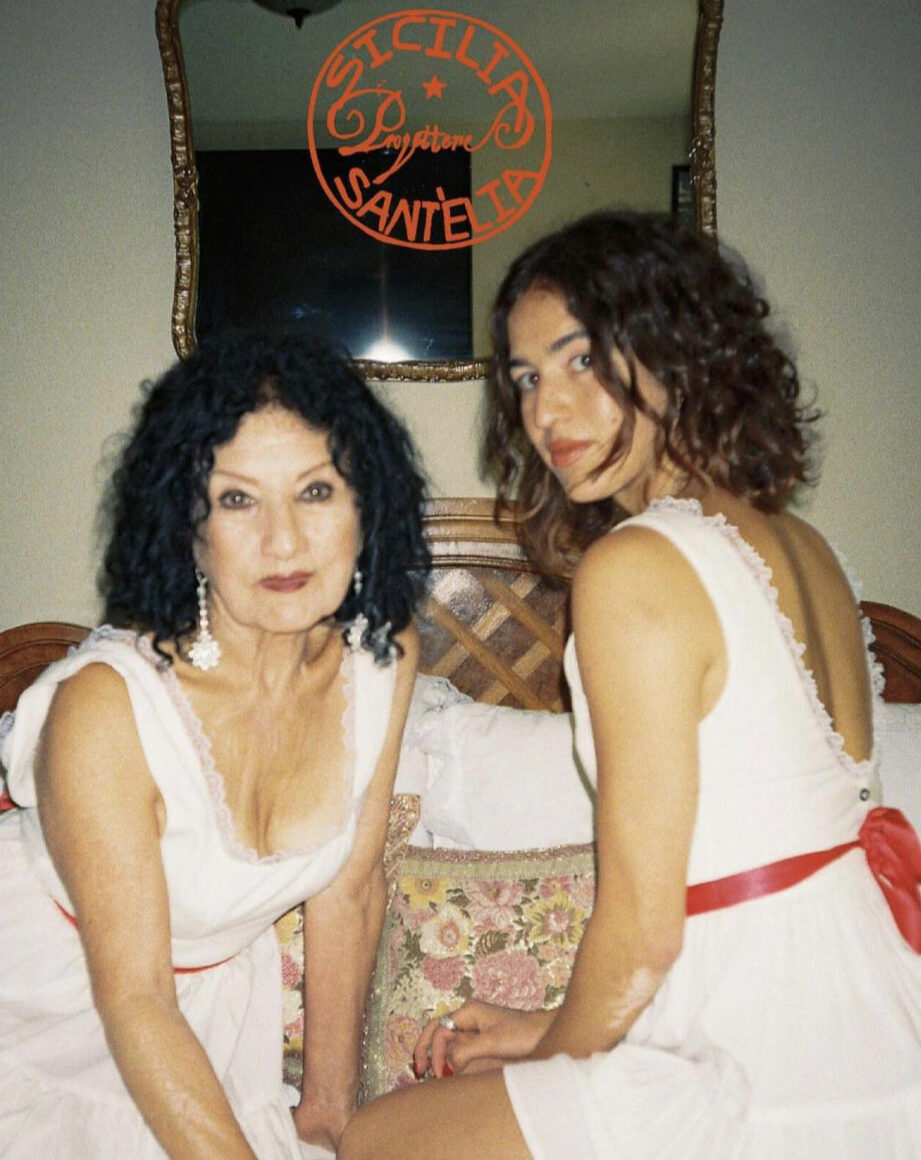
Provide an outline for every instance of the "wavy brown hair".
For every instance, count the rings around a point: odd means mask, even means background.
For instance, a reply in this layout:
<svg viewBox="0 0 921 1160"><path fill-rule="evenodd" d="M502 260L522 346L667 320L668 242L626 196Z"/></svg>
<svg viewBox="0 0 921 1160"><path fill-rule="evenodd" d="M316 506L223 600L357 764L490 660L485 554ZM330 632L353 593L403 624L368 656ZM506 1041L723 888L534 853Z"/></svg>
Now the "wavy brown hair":
<svg viewBox="0 0 921 1160"><path fill-rule="evenodd" d="M798 485L811 482L809 426L819 413L801 401L797 369L767 328L768 304L757 294L745 265L722 254L716 242L664 215L609 211L591 214L533 244L513 263L499 290L492 316L494 363L488 400L484 460L498 480L498 505L522 510L519 534L526 549L548 572L565 573L585 546L625 515L612 500L572 504L528 440L521 422L519 394L509 375L508 315L527 290L538 288L561 293L571 314L586 328L599 377L623 411L624 421L605 467L628 452L638 410L657 423L660 449L691 477L709 480L767 512L778 511ZM664 415L653 414L637 389L636 362L653 373L668 393ZM611 352L616 346L631 366L630 382L622 382L612 368Z"/></svg>

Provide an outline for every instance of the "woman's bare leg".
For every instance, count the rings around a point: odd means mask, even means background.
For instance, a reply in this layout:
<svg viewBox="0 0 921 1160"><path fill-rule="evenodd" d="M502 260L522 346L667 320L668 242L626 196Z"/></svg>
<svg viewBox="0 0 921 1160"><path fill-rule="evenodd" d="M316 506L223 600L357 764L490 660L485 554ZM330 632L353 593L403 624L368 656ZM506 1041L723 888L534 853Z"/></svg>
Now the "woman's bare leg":
<svg viewBox="0 0 921 1160"><path fill-rule="evenodd" d="M429 1155L444 1160L532 1160L513 1113L501 1071L427 1081L415 1087L403 1089L366 1104L349 1123L340 1143L337 1160L404 1160L415 1155Z"/></svg>

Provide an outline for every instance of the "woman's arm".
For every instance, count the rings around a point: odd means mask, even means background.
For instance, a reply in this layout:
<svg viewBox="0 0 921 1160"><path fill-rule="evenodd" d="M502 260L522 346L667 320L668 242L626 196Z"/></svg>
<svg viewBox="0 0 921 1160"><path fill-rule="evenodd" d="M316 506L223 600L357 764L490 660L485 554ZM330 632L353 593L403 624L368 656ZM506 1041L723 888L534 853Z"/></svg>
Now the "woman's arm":
<svg viewBox="0 0 921 1160"><path fill-rule="evenodd" d="M573 588L573 617L580 668L589 705L598 765L598 867L596 904L578 952L564 1005L552 1012L510 1012L471 1000L452 1015L460 1030L452 1033L432 1020L416 1045L415 1066L420 1075L430 1061L434 1075L442 1076L446 1062L453 1073L478 1071L521 1058L544 1058L561 1051L580 1057L614 1045L651 999L680 948L684 921L686 869L696 805L698 724L722 690L724 654L721 631L711 603L691 567L663 537L644 529L626 529L597 543L584 555Z"/></svg>
<svg viewBox="0 0 921 1160"><path fill-rule="evenodd" d="M203 1049L178 1008L171 960L168 897L159 844L165 809L143 755L126 687L120 676L105 664L86 666L58 688L44 728L36 771L40 819L51 857L72 902L84 948L95 1001L110 1050L129 1091L149 1127L172 1160L255 1160Z"/></svg>
<svg viewBox="0 0 921 1160"><path fill-rule="evenodd" d="M598 869L595 907L579 949L564 1003L531 1057L543 1059L561 1051L580 1058L615 1045L651 1000L681 948L685 915L686 874L697 799L699 721L715 700L723 679L724 651L721 631L714 609L692 567L666 539L647 529L631 528L599 540L584 557L573 584L573 618L578 660L589 707L598 767L597 845Z"/></svg>
<svg viewBox="0 0 921 1160"><path fill-rule="evenodd" d="M356 1109L362 1017L387 900L382 861L390 806L403 730L411 698L418 657L418 636L411 628L397 638L405 651L399 660L393 708L386 738L366 797L349 860L328 888L305 903L304 933L305 945L304 1007L305 1013L303 1095L294 1116L300 1138L335 1149L346 1123Z"/></svg>

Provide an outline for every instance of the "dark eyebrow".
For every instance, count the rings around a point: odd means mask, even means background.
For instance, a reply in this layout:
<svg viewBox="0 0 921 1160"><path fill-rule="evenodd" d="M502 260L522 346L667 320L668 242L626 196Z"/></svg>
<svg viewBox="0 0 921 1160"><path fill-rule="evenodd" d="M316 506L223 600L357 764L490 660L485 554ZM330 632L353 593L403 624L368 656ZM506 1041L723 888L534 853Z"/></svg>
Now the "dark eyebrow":
<svg viewBox="0 0 921 1160"><path fill-rule="evenodd" d="M224 476L231 480L238 480L250 485L258 485L258 480L241 473L230 470L215 467L211 473L211 478L218 476ZM313 465L300 473L296 478L296 482L300 482L323 468L334 466L333 461L329 458Z"/></svg>
<svg viewBox="0 0 921 1160"><path fill-rule="evenodd" d="M579 329L566 334L553 341L548 348L550 353L556 353L572 342L576 340L588 337L587 331L583 328ZM528 365L526 360L511 358L508 364L510 368Z"/></svg>
<svg viewBox="0 0 921 1160"><path fill-rule="evenodd" d="M562 336L553 342L550 347L551 352L555 353L573 341L582 338L588 337L587 331L583 328L578 329Z"/></svg>

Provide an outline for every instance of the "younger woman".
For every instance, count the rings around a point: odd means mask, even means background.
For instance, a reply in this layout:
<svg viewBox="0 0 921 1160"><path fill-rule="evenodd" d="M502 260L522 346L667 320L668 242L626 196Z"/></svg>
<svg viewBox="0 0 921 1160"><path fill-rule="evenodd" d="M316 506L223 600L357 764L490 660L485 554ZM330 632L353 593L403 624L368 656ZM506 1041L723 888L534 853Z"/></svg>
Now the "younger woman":
<svg viewBox="0 0 921 1160"><path fill-rule="evenodd" d="M725 1160L859 1160L921 1155L921 845L901 814L875 806L871 665L854 597L835 554L814 529L784 508L796 485L808 479L808 409L800 402L797 372L765 327L766 306L713 242L658 216L602 212L533 245L512 267L499 293L493 319L496 361L489 448L501 471L500 495L522 505L524 542L548 568L579 559L573 586L573 634L566 656L580 756L597 781L597 897L563 1005L555 1012L526 1014L471 1003L425 1031L416 1050L416 1070L456 1076L393 1094L361 1110L342 1137L341 1160L403 1158L419 1144L445 1160Z"/></svg>

